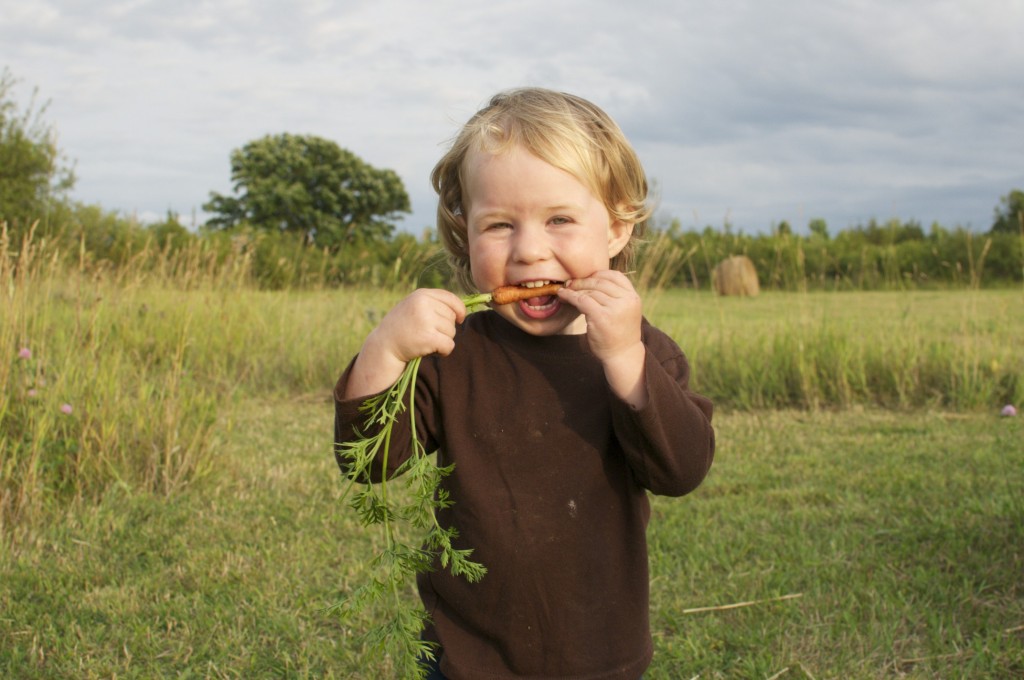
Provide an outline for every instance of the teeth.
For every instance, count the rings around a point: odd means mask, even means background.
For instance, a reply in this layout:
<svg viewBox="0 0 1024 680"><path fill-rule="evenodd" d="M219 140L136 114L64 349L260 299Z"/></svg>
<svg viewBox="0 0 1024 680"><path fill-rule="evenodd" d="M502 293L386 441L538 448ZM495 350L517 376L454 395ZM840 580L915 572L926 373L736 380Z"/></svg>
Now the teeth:
<svg viewBox="0 0 1024 680"><path fill-rule="evenodd" d="M528 288L536 288L553 283L549 280L541 280L537 281L531 281L523 283L523 287Z"/></svg>

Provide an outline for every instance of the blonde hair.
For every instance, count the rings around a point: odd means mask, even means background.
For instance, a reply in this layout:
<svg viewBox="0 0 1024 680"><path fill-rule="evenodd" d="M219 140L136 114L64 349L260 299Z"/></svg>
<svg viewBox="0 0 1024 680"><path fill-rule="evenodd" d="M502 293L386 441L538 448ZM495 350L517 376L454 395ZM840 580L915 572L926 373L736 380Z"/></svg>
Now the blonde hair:
<svg viewBox="0 0 1024 680"><path fill-rule="evenodd" d="M464 216L464 162L470 150L485 150L490 153L499 153L519 145L551 165L571 174L604 203L612 219L635 224L631 238L611 262L612 269L629 271L636 256L637 242L642 236L651 213L646 176L638 157L619 127L601 108L578 96L539 88L522 88L499 93L467 122L431 173L431 182L438 195L437 226L458 284L467 291L474 290L470 269L467 231Z"/></svg>

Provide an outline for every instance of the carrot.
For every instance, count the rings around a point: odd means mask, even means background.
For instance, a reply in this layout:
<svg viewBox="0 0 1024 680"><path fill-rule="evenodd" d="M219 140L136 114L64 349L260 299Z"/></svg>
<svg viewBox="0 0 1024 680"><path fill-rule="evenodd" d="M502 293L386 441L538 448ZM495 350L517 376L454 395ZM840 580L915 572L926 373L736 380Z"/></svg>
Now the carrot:
<svg viewBox="0 0 1024 680"><path fill-rule="evenodd" d="M502 286L493 290L491 294L491 302L498 305L503 305L531 298L551 295L555 295L559 289L564 285L560 283L553 283L538 287L530 288L515 286Z"/></svg>

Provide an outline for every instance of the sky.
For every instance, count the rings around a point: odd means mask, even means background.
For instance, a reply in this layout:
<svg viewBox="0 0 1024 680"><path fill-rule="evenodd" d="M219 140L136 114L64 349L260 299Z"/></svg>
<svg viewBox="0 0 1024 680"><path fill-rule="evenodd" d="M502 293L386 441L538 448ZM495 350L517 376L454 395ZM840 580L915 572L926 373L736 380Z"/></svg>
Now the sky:
<svg viewBox="0 0 1024 680"><path fill-rule="evenodd" d="M583 95L609 112L632 141L656 190L658 225L678 219L684 229L725 226L747 233L765 232L784 220L802 234L811 219L825 219L831 231L892 218L988 230L1000 198L1024 184L1024 0L538 0L347 0L176 0L0 0L0 63L18 82L13 95L24 107L35 91L78 178L71 198L152 222L174 211L186 225L202 224L211 192L231 194L230 152L270 133L312 134L330 139L373 166L397 171L413 204L398 228L417 234L434 223L435 200L428 175L459 127L496 92L526 84Z"/></svg>

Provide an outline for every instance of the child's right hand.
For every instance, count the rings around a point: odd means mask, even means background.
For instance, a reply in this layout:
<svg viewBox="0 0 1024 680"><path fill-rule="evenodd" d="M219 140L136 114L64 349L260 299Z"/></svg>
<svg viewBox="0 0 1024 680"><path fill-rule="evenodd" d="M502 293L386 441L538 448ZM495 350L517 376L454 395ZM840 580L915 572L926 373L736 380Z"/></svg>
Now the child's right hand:
<svg viewBox="0 0 1024 680"><path fill-rule="evenodd" d="M386 314L379 325L367 337L350 373L345 396L353 398L375 394L389 387L398 379L408 362L416 358L435 353L447 356L453 350L456 325L465 319L466 309L460 298L449 291L437 289L418 289L402 300Z"/></svg>

